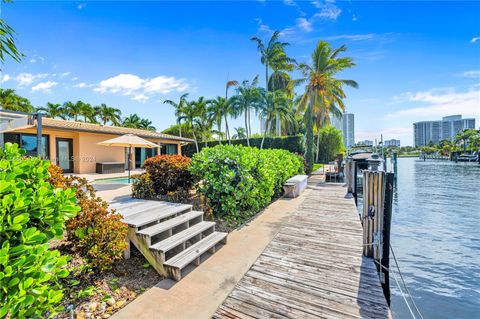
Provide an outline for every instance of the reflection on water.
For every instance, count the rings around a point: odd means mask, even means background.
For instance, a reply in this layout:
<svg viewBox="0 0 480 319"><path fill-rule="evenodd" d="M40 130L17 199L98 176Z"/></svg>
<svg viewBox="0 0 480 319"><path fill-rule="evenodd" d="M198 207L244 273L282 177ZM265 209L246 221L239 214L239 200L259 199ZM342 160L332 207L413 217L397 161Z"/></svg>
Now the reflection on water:
<svg viewBox="0 0 480 319"><path fill-rule="evenodd" d="M407 284L425 318L445 319L450 318L480 318L480 165L476 163L455 163L447 161L421 161L411 158L401 158L398 164L398 179L393 206L392 236L391 241ZM392 309L396 319L411 318L392 277Z"/></svg>

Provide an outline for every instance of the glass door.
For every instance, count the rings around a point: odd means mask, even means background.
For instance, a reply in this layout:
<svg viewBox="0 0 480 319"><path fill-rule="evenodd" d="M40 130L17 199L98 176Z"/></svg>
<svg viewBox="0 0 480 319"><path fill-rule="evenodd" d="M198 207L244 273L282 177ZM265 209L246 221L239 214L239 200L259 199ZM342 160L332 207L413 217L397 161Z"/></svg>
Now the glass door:
<svg viewBox="0 0 480 319"><path fill-rule="evenodd" d="M73 173L73 139L58 138L56 139L57 153L57 165L62 169L64 173Z"/></svg>

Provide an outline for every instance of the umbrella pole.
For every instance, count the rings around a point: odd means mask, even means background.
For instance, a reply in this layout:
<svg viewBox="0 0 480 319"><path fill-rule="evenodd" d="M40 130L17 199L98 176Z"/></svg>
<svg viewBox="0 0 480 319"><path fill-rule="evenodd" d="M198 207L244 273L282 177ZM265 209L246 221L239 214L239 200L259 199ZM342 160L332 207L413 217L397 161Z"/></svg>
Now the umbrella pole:
<svg viewBox="0 0 480 319"><path fill-rule="evenodd" d="M129 147L128 160L128 183L130 184L131 167L131 146Z"/></svg>

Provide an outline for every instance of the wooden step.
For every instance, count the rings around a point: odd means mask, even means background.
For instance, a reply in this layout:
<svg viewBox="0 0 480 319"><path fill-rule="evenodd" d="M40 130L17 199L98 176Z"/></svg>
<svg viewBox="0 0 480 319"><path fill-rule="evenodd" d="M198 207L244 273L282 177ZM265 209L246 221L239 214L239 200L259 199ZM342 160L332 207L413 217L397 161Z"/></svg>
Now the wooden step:
<svg viewBox="0 0 480 319"><path fill-rule="evenodd" d="M126 216L123 220L126 223L131 227L136 227L136 228L144 226L155 222L172 216L192 209L192 205L182 204L176 204L174 205L168 205L160 207L157 209L148 210L144 211L131 215Z"/></svg>
<svg viewBox="0 0 480 319"><path fill-rule="evenodd" d="M117 213L121 214L124 217L130 216L144 211L157 208L161 208L171 206L164 202L154 201L149 201L147 202L142 202L136 203L132 205L126 206L110 206L110 208L112 208L116 209Z"/></svg>
<svg viewBox="0 0 480 319"><path fill-rule="evenodd" d="M213 234L215 227L215 222L209 222L203 221L188 228L174 235L155 244L149 248L158 252L161 259L163 263L166 260L165 253L185 243L194 237L199 235L208 230L210 230ZM183 246L183 251L185 248ZM198 240L202 238L196 239Z"/></svg>
<svg viewBox="0 0 480 319"><path fill-rule="evenodd" d="M223 241L224 245L226 243L227 233L219 232L214 232L188 248L165 262L164 266L169 274L177 281L181 280L181 270L191 263L193 262L197 265L199 265L201 255L210 249L211 254L215 252L215 247L219 242Z"/></svg>
<svg viewBox="0 0 480 319"><path fill-rule="evenodd" d="M203 212L199 211L191 211L165 221L146 228L139 231L136 234L149 237L152 237L158 234L168 231L177 226L184 224L197 218L200 218L199 223L203 217ZM186 224L186 228L190 227ZM168 237L172 236L171 233Z"/></svg>

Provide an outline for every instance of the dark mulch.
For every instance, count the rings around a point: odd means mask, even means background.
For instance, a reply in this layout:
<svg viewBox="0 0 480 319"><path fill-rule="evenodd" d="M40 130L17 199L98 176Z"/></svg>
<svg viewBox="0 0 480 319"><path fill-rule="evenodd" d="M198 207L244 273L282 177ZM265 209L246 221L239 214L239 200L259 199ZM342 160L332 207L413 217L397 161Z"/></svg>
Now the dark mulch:
<svg viewBox="0 0 480 319"><path fill-rule="evenodd" d="M70 318L73 310L77 319L88 318L107 318L133 300L149 288L155 286L162 278L148 263L138 250L131 246L131 258L127 260L120 260L113 264L111 269L101 272L86 269L84 260L79 256L72 252L70 244L65 240L58 240L51 247L58 249L64 254L69 254L71 258L67 266L71 271L69 277L65 278L62 283L64 288L64 298L62 303L66 310L56 318Z"/></svg>

